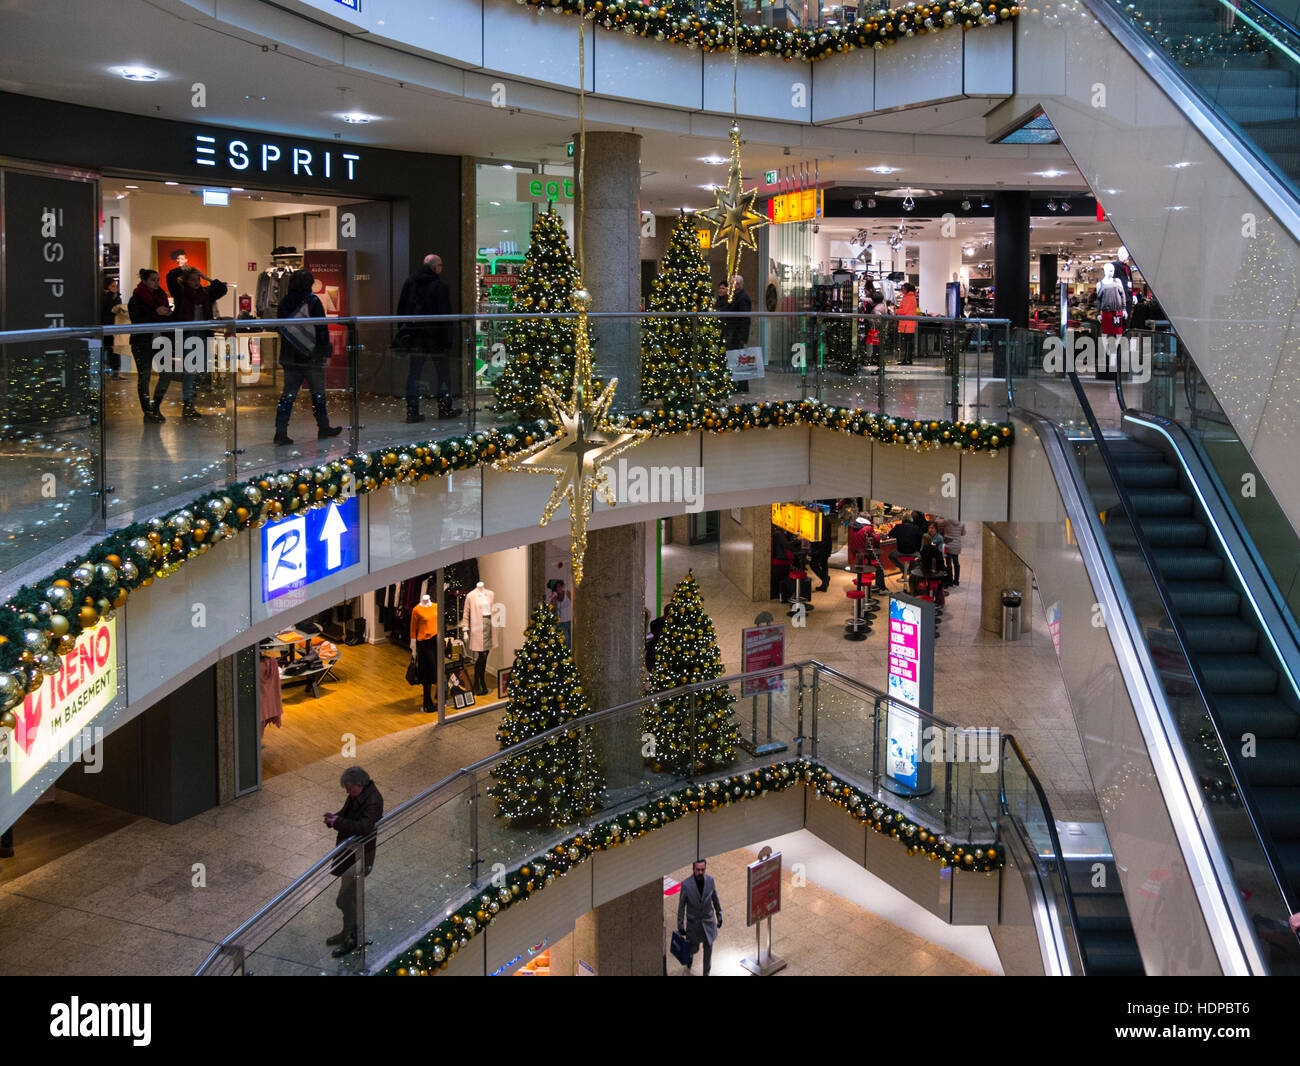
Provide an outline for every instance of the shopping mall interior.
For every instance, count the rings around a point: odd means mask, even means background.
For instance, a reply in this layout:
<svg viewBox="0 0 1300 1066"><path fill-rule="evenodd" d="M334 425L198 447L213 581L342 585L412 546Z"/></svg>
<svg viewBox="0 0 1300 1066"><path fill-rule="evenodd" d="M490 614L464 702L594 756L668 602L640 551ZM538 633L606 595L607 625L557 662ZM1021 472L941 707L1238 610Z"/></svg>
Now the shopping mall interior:
<svg viewBox="0 0 1300 1066"><path fill-rule="evenodd" d="M1082 0L1042 6L801 0L71 0L9 11L0 44L0 670L0 974L7 976L1238 976L1300 973L1300 439L1300 8L1291 0Z"/></svg>

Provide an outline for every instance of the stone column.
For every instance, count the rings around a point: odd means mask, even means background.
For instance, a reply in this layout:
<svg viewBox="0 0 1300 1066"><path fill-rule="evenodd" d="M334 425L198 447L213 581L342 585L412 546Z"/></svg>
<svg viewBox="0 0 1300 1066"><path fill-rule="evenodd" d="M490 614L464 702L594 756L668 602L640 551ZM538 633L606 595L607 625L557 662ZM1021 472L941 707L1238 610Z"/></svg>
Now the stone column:
<svg viewBox="0 0 1300 1066"><path fill-rule="evenodd" d="M995 317L1009 319L1013 326L1027 327L1028 321L1030 233L1030 194L1024 191L1009 191L994 193L994 313Z"/></svg>
<svg viewBox="0 0 1300 1066"><path fill-rule="evenodd" d="M1032 574L1025 564L986 524L981 529L981 629L1001 634L1001 593L1004 588L1014 588L1021 592L1021 631L1023 640L1030 629L1033 615L1032 592Z"/></svg>
<svg viewBox="0 0 1300 1066"><path fill-rule="evenodd" d="M640 135L620 132L589 132L586 136L586 159L582 158L580 138L575 135L575 175L581 163L584 181L575 198L575 218L581 217L586 286L592 294L592 312L636 312L640 310ZM615 409L639 405L639 320L630 318L619 320L597 320L593 325L593 364L597 378L619 378Z"/></svg>
<svg viewBox="0 0 1300 1066"><path fill-rule="evenodd" d="M956 237L920 242L919 281L918 304L920 312L935 315L946 315L946 287L960 271L962 264L962 241Z"/></svg>
<svg viewBox="0 0 1300 1066"><path fill-rule="evenodd" d="M598 907L577 919L573 936L574 973L579 962L585 962L594 968L597 976L661 976L663 971L663 929L664 921L663 884L660 878Z"/></svg>

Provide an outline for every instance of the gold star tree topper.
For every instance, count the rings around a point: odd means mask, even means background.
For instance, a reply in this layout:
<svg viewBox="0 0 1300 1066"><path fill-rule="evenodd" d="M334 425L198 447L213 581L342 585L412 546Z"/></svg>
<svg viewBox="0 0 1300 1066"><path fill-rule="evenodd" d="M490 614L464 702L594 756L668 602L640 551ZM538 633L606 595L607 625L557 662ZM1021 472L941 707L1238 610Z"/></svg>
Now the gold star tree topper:
<svg viewBox="0 0 1300 1066"><path fill-rule="evenodd" d="M742 246L757 251L754 231L768 224L768 220L754 209L757 188L744 192L742 188L740 152L741 128L734 122L730 129L731 149L729 178L726 186L715 189L716 205L699 213L715 225L711 243L715 245L725 239L727 252L726 261L728 291L731 292L732 280L738 272L740 250Z"/></svg>
<svg viewBox="0 0 1300 1066"><path fill-rule="evenodd" d="M617 503L609 482L607 464L651 435L647 430L630 430L610 422L608 415L618 381L612 378L595 396L586 314L591 298L584 288L574 293L574 304L580 309L575 338L575 366L570 395L566 404L550 386L542 386L542 397L559 429L555 434L493 464L497 470L554 475L556 481L539 523L544 528L563 501L568 500L570 512L572 570L575 587L582 582L588 522L596 493L611 507Z"/></svg>

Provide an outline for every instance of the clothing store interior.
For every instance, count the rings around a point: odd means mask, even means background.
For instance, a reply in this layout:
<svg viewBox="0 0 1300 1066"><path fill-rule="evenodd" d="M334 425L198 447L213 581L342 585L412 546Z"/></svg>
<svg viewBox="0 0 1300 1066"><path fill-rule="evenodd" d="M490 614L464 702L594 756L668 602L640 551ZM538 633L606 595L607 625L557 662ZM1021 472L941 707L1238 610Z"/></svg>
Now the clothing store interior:
<svg viewBox="0 0 1300 1066"><path fill-rule="evenodd" d="M363 743L434 720L447 721L497 709L505 703L512 661L522 643L529 612L527 600L529 547L517 547L467 560L345 600L318 614L299 619L257 645L257 696L263 780L337 753L341 737L350 733ZM547 600L555 606L565 633L571 632L571 586L567 542L547 542Z"/></svg>

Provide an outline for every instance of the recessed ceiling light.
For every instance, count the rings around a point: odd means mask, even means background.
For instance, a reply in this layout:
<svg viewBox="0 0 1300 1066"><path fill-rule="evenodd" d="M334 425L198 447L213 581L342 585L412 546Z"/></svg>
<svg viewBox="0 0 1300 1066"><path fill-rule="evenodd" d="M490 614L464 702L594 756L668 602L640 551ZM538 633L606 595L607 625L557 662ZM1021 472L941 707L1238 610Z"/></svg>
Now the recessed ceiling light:
<svg viewBox="0 0 1300 1066"><path fill-rule="evenodd" d="M1167 165L1172 169L1183 169L1195 165L1190 161L1180 161Z"/></svg>
<svg viewBox="0 0 1300 1066"><path fill-rule="evenodd" d="M163 182L167 186L178 186L180 182L170 180Z"/></svg>
<svg viewBox="0 0 1300 1066"><path fill-rule="evenodd" d="M865 168L867 171L878 174L889 174L898 172L901 168L887 165L879 165L871 167Z"/></svg>
<svg viewBox="0 0 1300 1066"><path fill-rule="evenodd" d="M491 206L502 206L502 203L498 201L491 201L489 202Z"/></svg>
<svg viewBox="0 0 1300 1066"><path fill-rule="evenodd" d="M121 76L127 80L140 81L153 81L158 79L160 75L158 71L149 68L138 66L124 66L117 69Z"/></svg>
<svg viewBox="0 0 1300 1066"><path fill-rule="evenodd" d="M115 195L115 199L120 200L126 198L126 193L119 193Z"/></svg>
<svg viewBox="0 0 1300 1066"><path fill-rule="evenodd" d="M1061 170L1053 169L1036 172L1036 175L1048 179L1052 179L1064 176L1065 172Z"/></svg>
<svg viewBox="0 0 1300 1066"><path fill-rule="evenodd" d="M123 187L129 190L134 190L139 189L139 185L128 184Z"/></svg>
<svg viewBox="0 0 1300 1066"><path fill-rule="evenodd" d="M1182 211L1187 209L1187 205L1170 205L1167 209L1171 211Z"/></svg>
<svg viewBox="0 0 1300 1066"><path fill-rule="evenodd" d="M351 124L367 124L374 120L374 116L360 112L350 112L340 115L341 119L346 123Z"/></svg>
<svg viewBox="0 0 1300 1066"><path fill-rule="evenodd" d="M715 155L711 155L704 157L700 157L699 161L709 165L723 165L729 162L728 158Z"/></svg>
<svg viewBox="0 0 1300 1066"><path fill-rule="evenodd" d="M266 102L266 97L262 95L245 94L244 98L249 101L262 102Z"/></svg>
<svg viewBox="0 0 1300 1066"><path fill-rule="evenodd" d="M505 170L514 170L513 165L506 163L501 164L501 168Z"/></svg>

